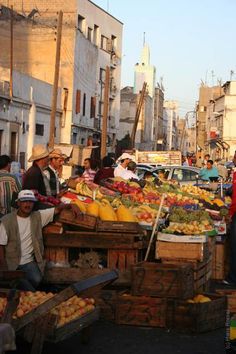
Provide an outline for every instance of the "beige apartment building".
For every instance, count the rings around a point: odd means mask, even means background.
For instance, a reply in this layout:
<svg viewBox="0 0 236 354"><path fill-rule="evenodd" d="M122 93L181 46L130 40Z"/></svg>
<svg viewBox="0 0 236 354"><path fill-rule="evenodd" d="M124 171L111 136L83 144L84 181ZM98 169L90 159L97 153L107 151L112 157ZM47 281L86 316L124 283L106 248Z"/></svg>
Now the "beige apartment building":
<svg viewBox="0 0 236 354"><path fill-rule="evenodd" d="M196 136L197 138L196 143L197 151L202 151L202 155L207 152L206 146L207 136L207 129L206 125L207 117L207 108L211 100L213 100L213 101L222 94L222 90L221 86L216 86L210 87L206 85L202 84L202 85L199 90L199 98L197 107L196 112L197 123L196 126Z"/></svg>
<svg viewBox="0 0 236 354"><path fill-rule="evenodd" d="M108 151L113 151L119 126L120 94L121 62L122 50L122 34L123 24L111 15L89 0L72 0L68 1L60 0L49 1L13 0L1 0L2 8L0 20L0 47L5 48L0 57L0 66L10 67L10 23L9 8L12 4L14 9L13 34L13 61L14 69L52 84L54 77L56 45L56 30L59 10L63 10L63 19L61 52L59 86L63 88L62 96L63 112L60 124L61 133L60 137L61 143L69 143L87 145L88 140L92 138L95 144L100 142L100 135L102 127L102 121L104 97L105 70L108 65L111 75L110 83L108 133L107 140Z"/></svg>
<svg viewBox="0 0 236 354"><path fill-rule="evenodd" d="M218 158L222 158L226 160L231 160L236 150L236 81L227 81L221 88L221 95L217 97L213 100L211 100L207 108L207 113L206 126L207 136L206 147L213 159Z"/></svg>

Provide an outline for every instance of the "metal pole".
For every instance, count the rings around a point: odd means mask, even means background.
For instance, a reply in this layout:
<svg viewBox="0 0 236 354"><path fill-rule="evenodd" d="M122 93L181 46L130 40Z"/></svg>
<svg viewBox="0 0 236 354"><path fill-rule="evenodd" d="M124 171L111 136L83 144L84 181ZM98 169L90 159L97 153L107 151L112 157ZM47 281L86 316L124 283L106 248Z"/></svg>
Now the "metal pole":
<svg viewBox="0 0 236 354"><path fill-rule="evenodd" d="M55 127L56 112L57 106L57 105L58 83L59 79L60 59L61 45L62 27L63 13L61 10L59 13L58 20L57 33L56 52L55 69L54 76L54 80L52 98L51 110L50 125L49 145L50 149L54 147Z"/></svg>
<svg viewBox="0 0 236 354"><path fill-rule="evenodd" d="M147 261L150 251L154 236L157 228L161 213L164 201L166 197L166 194L163 194L161 198L160 204L157 215L153 228L151 236L149 242L144 261Z"/></svg>
<svg viewBox="0 0 236 354"><path fill-rule="evenodd" d="M109 96L110 76L110 69L107 65L106 70L105 80L104 97L103 117L102 124L101 144L101 159L103 159L106 155L107 134L107 125L109 109Z"/></svg>
<svg viewBox="0 0 236 354"><path fill-rule="evenodd" d="M13 95L13 6L11 6L11 11L10 28L10 96L12 99Z"/></svg>

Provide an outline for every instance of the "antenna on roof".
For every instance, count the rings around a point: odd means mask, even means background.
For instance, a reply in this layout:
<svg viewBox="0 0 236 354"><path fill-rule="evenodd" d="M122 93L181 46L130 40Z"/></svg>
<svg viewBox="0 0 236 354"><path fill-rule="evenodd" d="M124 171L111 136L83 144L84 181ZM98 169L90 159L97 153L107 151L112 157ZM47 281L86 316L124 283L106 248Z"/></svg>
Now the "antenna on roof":
<svg viewBox="0 0 236 354"><path fill-rule="evenodd" d="M233 77L235 73L232 69L230 72L230 81L234 80L233 79Z"/></svg>
<svg viewBox="0 0 236 354"><path fill-rule="evenodd" d="M145 32L143 32L143 46L144 46L146 41L145 40Z"/></svg>

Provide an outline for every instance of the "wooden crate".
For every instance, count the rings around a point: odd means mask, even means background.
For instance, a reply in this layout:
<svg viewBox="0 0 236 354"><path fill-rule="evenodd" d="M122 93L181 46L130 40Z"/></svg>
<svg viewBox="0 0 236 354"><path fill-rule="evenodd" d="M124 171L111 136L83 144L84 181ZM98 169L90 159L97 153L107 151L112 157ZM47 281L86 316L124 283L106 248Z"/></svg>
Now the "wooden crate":
<svg viewBox="0 0 236 354"><path fill-rule="evenodd" d="M139 326L160 327L166 327L166 298L157 298L146 296L133 296L128 293L122 293L118 295L116 310L116 323L118 324Z"/></svg>
<svg viewBox="0 0 236 354"><path fill-rule="evenodd" d="M96 230L99 232L119 232L138 233L143 234L144 232L141 226L136 222L131 222L105 221L98 220Z"/></svg>
<svg viewBox="0 0 236 354"><path fill-rule="evenodd" d="M100 311L98 306L95 309L76 319L62 326L58 327L54 327L52 332L48 335L46 337L47 340L56 343L65 339L82 330L86 327L87 327L99 319L99 315Z"/></svg>
<svg viewBox="0 0 236 354"><path fill-rule="evenodd" d="M209 255L208 243L182 243L178 242L178 243L171 242L157 241L156 244L156 258L160 258L171 259L175 260L176 259L182 259L187 261L190 260L202 261L206 260Z"/></svg>
<svg viewBox="0 0 236 354"><path fill-rule="evenodd" d="M124 250L118 249L109 249L108 251L107 264L108 268L114 269L118 269L119 271L123 271L127 270L133 265L139 262L143 259L143 254L142 250L134 249L135 250L125 249Z"/></svg>
<svg viewBox="0 0 236 354"><path fill-rule="evenodd" d="M67 300L73 296L79 294L86 295L86 297L92 296L101 290L102 286L103 287L117 278L117 272L108 270L107 270L100 274L94 274L87 278L76 282L64 289L59 293L56 294L51 298L38 306L34 309L28 312L23 316L12 321L12 325L15 331L19 331L27 325L36 321L41 317L48 313L52 309L61 303Z"/></svg>
<svg viewBox="0 0 236 354"><path fill-rule="evenodd" d="M227 268L226 261L227 263L226 252L226 247L225 243L218 243L215 245L215 249L213 254L212 265L212 279L219 280L224 280L227 274Z"/></svg>
<svg viewBox="0 0 236 354"><path fill-rule="evenodd" d="M103 319L110 321L115 321L117 300L118 292L118 291L114 289L102 289L100 293L95 296L95 303L99 306L100 310L100 317Z"/></svg>
<svg viewBox="0 0 236 354"><path fill-rule="evenodd" d="M82 213L75 218L74 214L73 214L72 210L68 209L63 209L65 210L62 210L59 216L58 221L64 224L66 224L79 227L85 229L89 229L94 230L96 227L97 222L97 218L96 217L85 214L82 214Z"/></svg>
<svg viewBox="0 0 236 354"><path fill-rule="evenodd" d="M190 264L164 264L156 263L142 262L133 266L132 267L132 282L131 289L132 295L137 296L143 295L150 296L164 297L171 298L180 298L184 299L191 298L194 294L194 281L193 272L192 268Z"/></svg>
<svg viewBox="0 0 236 354"><path fill-rule="evenodd" d="M69 265L69 252L68 248L64 247L45 247L45 251L44 256L48 263L49 262L58 263L66 265Z"/></svg>
<svg viewBox="0 0 236 354"><path fill-rule="evenodd" d="M189 331L197 333L206 332L220 328L225 326L227 303L226 297L214 294L206 294L206 296L210 297L212 301L204 303L189 303L185 301L181 300L172 300L168 302L167 321L168 327L176 329L180 329L185 331Z"/></svg>
<svg viewBox="0 0 236 354"><path fill-rule="evenodd" d="M43 281L44 283L51 284L72 284L78 282L78 281L86 279L92 276L105 274L110 270L106 268L102 269L87 269L56 267L51 267L53 268L46 269L44 274Z"/></svg>
<svg viewBox="0 0 236 354"><path fill-rule="evenodd" d="M173 261L169 259L162 259L163 264L175 264L176 266L182 264L186 264L190 265L193 271L194 284L193 289L194 287L194 293L205 292L209 290L210 280L211 276L212 262L212 257L209 257L209 259L203 262L196 261L192 261L186 262L185 260L181 259Z"/></svg>
<svg viewBox="0 0 236 354"><path fill-rule="evenodd" d="M50 223L46 226L43 228L43 233L47 234L54 233L60 234L63 233L63 224L59 222L53 222L51 223Z"/></svg>
<svg viewBox="0 0 236 354"><path fill-rule="evenodd" d="M219 295L228 297L227 298L227 307L230 313L236 313L236 289L217 289L216 291Z"/></svg>

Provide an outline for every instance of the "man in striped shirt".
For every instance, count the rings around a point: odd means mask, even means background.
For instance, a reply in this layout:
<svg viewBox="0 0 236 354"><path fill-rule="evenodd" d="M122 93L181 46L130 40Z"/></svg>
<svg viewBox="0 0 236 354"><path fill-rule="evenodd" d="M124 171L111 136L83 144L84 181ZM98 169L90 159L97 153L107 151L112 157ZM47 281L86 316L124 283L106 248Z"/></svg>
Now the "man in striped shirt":
<svg viewBox="0 0 236 354"><path fill-rule="evenodd" d="M21 190L21 186L19 181L16 176L10 173L11 160L9 156L5 155L1 155L0 158L0 218L4 215L9 213L12 211L11 202L12 198L12 194L15 192L17 193Z"/></svg>

